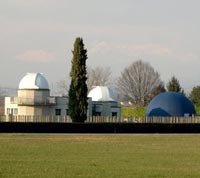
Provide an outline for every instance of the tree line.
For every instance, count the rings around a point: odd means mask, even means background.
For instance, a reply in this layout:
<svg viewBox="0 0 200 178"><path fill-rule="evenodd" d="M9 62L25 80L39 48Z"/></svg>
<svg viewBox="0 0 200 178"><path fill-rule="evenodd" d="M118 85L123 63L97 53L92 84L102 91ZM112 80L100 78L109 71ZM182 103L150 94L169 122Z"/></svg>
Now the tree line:
<svg viewBox="0 0 200 178"><path fill-rule="evenodd" d="M96 68L87 67L86 63L87 57L87 50L84 45L82 38L78 37L74 43L74 48L72 52L73 53L72 64L70 75L71 80L69 90L68 88L69 103L69 112L71 117L74 122L84 122L87 117L87 93L91 90L93 86L103 86L108 85L114 87L121 101L130 101L136 105L134 106L145 106L157 95L162 92L168 91L179 92L185 95L184 89L182 88L178 79L174 75L165 86L163 81L161 80L160 75L150 64L141 60L136 61L132 63L123 70L120 75L117 79L113 80L111 76L111 69L109 68L96 67ZM200 106L200 86L194 87L189 96L193 103ZM67 88L68 87L64 87L66 91Z"/></svg>

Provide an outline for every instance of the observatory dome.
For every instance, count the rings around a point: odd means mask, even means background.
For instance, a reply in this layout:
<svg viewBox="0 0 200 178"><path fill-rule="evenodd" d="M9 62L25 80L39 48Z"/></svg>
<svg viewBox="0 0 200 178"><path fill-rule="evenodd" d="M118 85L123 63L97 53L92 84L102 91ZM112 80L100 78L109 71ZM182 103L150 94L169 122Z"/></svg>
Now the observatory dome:
<svg viewBox="0 0 200 178"><path fill-rule="evenodd" d="M19 84L19 89L48 89L49 91L49 87L48 82L42 73L27 73L21 80Z"/></svg>
<svg viewBox="0 0 200 178"><path fill-rule="evenodd" d="M195 114L195 110L194 106L190 100L182 94L174 92L165 92L158 95L154 98L153 99L148 106L146 114L146 116L151 116L149 117L156 116L180 116L178 117L185 116L193 116L191 115Z"/></svg>
<svg viewBox="0 0 200 178"><path fill-rule="evenodd" d="M88 97L91 97L92 99L92 101L117 101L116 96L113 90L105 86L97 86L95 87L89 92Z"/></svg>

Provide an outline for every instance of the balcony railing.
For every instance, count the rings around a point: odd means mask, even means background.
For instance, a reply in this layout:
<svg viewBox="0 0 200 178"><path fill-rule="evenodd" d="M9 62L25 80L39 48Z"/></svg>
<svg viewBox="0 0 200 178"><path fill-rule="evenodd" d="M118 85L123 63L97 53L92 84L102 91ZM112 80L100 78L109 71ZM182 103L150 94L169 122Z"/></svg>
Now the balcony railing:
<svg viewBox="0 0 200 178"><path fill-rule="evenodd" d="M56 103L56 99L55 97L39 98L30 98L16 97L12 97L10 102L13 104L17 104L23 106L28 106L43 105L55 105Z"/></svg>

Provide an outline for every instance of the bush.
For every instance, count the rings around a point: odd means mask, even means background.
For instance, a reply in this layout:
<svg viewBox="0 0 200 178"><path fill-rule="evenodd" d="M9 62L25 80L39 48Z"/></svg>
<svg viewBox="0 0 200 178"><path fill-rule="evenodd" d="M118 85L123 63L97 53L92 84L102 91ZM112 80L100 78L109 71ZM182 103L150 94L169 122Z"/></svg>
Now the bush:
<svg viewBox="0 0 200 178"><path fill-rule="evenodd" d="M196 105L195 104L196 115L200 115L200 106Z"/></svg>
<svg viewBox="0 0 200 178"><path fill-rule="evenodd" d="M146 107L137 107L135 108L122 108L122 118L133 117L144 117L146 112Z"/></svg>

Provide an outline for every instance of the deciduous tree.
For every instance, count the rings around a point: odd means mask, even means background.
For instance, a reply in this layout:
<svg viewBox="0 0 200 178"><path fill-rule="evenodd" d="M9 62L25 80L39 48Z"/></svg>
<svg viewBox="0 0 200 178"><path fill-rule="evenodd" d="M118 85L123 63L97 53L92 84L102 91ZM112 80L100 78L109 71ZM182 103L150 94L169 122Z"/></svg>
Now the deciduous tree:
<svg viewBox="0 0 200 178"><path fill-rule="evenodd" d="M88 78L87 82L88 90L91 90L93 86L103 86L110 85L112 84L111 73L111 69L108 67L102 68L104 67L96 67L94 68L88 67L87 73Z"/></svg>
<svg viewBox="0 0 200 178"><path fill-rule="evenodd" d="M157 87L161 84L161 81L159 73L155 71L153 67L148 63L144 62L140 60L133 63L129 66L124 69L119 78L117 82L117 90L123 97L132 101L140 105L145 105L151 92Z"/></svg>
<svg viewBox="0 0 200 178"><path fill-rule="evenodd" d="M68 94L69 87L69 83L67 82L70 80L66 80L62 79L63 80L59 80L56 84L56 89L55 93L58 95L65 96Z"/></svg>

